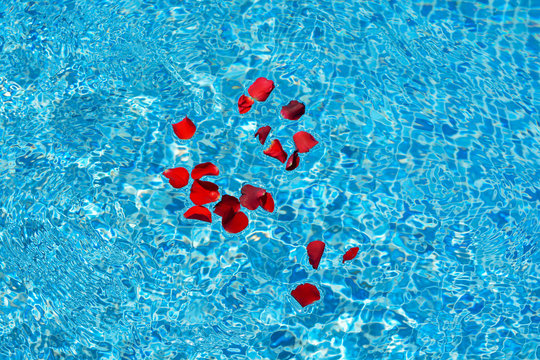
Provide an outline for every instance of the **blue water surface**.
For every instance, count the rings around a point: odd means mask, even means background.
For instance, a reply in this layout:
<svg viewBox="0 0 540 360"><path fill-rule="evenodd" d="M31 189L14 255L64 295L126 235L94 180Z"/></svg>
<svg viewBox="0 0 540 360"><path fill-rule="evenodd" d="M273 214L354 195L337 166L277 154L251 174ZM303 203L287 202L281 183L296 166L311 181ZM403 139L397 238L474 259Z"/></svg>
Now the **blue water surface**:
<svg viewBox="0 0 540 360"><path fill-rule="evenodd" d="M540 122L539 79L540 3L532 0L223 1L2 0L0 8L0 359L483 359L540 359ZM223 194L239 195L241 186L247 183L267 189L276 200L275 212L248 211L250 226L239 235L225 233L217 216L212 224L185 220L182 215L191 205L187 188L174 190L160 173L171 167L193 165L212 160L222 172L215 180ZM302 156L299 169L289 172L277 160L266 156L253 134L262 125L272 125L270 139L279 138L289 154L293 149L292 135L299 130L311 132L320 144ZM274 80L277 87L266 102L257 104L245 115L238 114L237 99L259 75ZM307 281L321 290L321 300L302 309L289 292ZM199 126L194 137L186 142L174 137L171 125L187 115ZM310 267L304 247L312 240L324 240L327 246L318 271ZM298 121L283 120L279 108L293 99L306 103L307 113ZM341 255L353 245L361 248L357 259L342 265Z"/></svg>

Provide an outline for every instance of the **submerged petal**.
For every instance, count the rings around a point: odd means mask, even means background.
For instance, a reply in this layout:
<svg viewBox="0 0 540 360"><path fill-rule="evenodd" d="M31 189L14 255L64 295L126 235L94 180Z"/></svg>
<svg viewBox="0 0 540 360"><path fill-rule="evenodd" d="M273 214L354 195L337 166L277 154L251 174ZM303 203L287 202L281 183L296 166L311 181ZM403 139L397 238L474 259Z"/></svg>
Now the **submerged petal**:
<svg viewBox="0 0 540 360"><path fill-rule="evenodd" d="M196 127L192 120L190 119L186 116L183 120L178 123L172 125L174 133L178 136L178 138L185 140L190 139L194 134L196 130Z"/></svg>
<svg viewBox="0 0 540 360"><path fill-rule="evenodd" d="M184 217L187 219L194 219L203 221L211 223L212 221L211 212L206 208L202 206L193 206L184 213Z"/></svg>
<svg viewBox="0 0 540 360"><path fill-rule="evenodd" d="M284 164L287 159L287 154L283 149L281 144L278 139L274 139L271 143L271 145L265 150L262 152L266 155L277 159Z"/></svg>
<svg viewBox="0 0 540 360"><path fill-rule="evenodd" d="M169 183L175 188L181 188L187 185L189 181L189 173L186 168L181 167L177 167L177 168L168 169L163 172L164 176L169 179Z"/></svg>
<svg viewBox="0 0 540 360"><path fill-rule="evenodd" d="M299 153L305 153L307 152L316 145L318 144L318 141L310 134L304 131L300 131L293 135L293 139L296 147Z"/></svg>
<svg viewBox="0 0 540 360"><path fill-rule="evenodd" d="M261 78L256 79L254 83L248 88L248 92L255 100L260 101L265 101L275 87L274 82L263 77L259 77Z"/></svg>
<svg viewBox="0 0 540 360"><path fill-rule="evenodd" d="M249 210L254 210L258 208L261 204L261 198L266 194L266 190L261 188L247 184L242 187L241 191L242 195L240 198L240 204Z"/></svg>
<svg viewBox="0 0 540 360"><path fill-rule="evenodd" d="M309 260L309 262L315 270L316 269L319 268L318 267L324 251L325 249L325 243L321 241L312 241L306 247Z"/></svg>
<svg viewBox="0 0 540 360"><path fill-rule="evenodd" d="M205 162L207 163L202 163L195 166L192 171L190 176L194 179L199 179L204 176L210 175L211 176L215 176L219 175L219 170L216 165L210 162Z"/></svg>
<svg viewBox="0 0 540 360"><path fill-rule="evenodd" d="M359 247L351 247L343 256L342 264L343 263L346 261L347 261L351 260L355 258L359 250Z"/></svg>
<svg viewBox="0 0 540 360"><path fill-rule="evenodd" d="M264 144L270 131L271 131L271 127L269 126L264 126L260 128L259 128L255 134L255 137L259 136L259 140L261 144Z"/></svg>
<svg viewBox="0 0 540 360"><path fill-rule="evenodd" d="M286 119L291 120L298 120L301 116L305 114L305 105L299 101L293 100L291 101L290 101L288 105L282 107L281 111L281 115Z"/></svg>
<svg viewBox="0 0 540 360"><path fill-rule="evenodd" d="M314 285L307 283L299 285L292 291L291 290L291 294L297 301L302 307L309 305L316 301L320 300L320 294L318 289Z"/></svg>
<svg viewBox="0 0 540 360"><path fill-rule="evenodd" d="M293 152L287 161L286 166L286 170L289 171L296 169L299 165L299 159L298 150L297 150Z"/></svg>
<svg viewBox="0 0 540 360"><path fill-rule="evenodd" d="M199 180L195 180L192 185L190 194L190 198L193 203L197 205L203 205L209 203L214 202L218 200L220 195L218 190L218 186L211 182L203 181Z"/></svg>
<svg viewBox="0 0 540 360"><path fill-rule="evenodd" d="M242 94L238 101L238 105L239 113L242 114L247 113L251 108L254 103L254 100L251 98Z"/></svg>

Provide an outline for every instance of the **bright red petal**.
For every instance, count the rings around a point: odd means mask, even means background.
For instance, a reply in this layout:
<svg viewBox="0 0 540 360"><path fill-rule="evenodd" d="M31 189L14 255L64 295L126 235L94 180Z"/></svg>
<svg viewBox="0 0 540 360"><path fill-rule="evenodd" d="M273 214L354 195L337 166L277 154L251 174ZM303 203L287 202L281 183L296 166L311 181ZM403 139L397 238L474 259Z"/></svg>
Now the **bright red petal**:
<svg viewBox="0 0 540 360"><path fill-rule="evenodd" d="M305 112L305 105L302 103L295 100L291 100L288 105L282 107L281 114L285 119L292 120L298 120Z"/></svg>
<svg viewBox="0 0 540 360"><path fill-rule="evenodd" d="M239 113L242 114L247 113L251 108L254 103L254 101L252 98L248 97L243 94L239 99L238 101L238 105Z"/></svg>
<svg viewBox="0 0 540 360"><path fill-rule="evenodd" d="M298 152L297 150L293 152L287 161L286 166L286 170L289 171L296 169L299 165L299 159Z"/></svg>
<svg viewBox="0 0 540 360"><path fill-rule="evenodd" d="M203 221L211 223L212 221L211 212L206 208L202 206L193 206L184 213L184 217L187 219L194 219Z"/></svg>
<svg viewBox="0 0 540 360"><path fill-rule="evenodd" d="M245 229L249 225L249 221L247 217L243 212L240 211L235 213L230 216L224 217L222 219L222 225L227 232L232 233L236 233L240 232Z"/></svg>
<svg viewBox="0 0 540 360"><path fill-rule="evenodd" d="M175 188L181 188L187 185L189 181L189 173L185 168L181 167L176 167L178 168L169 169L164 171L163 174L165 177L169 179L169 183Z"/></svg>
<svg viewBox="0 0 540 360"><path fill-rule="evenodd" d="M256 79L254 83L248 88L248 92L251 96L253 98L258 101L265 101L275 87L274 82L263 77L259 77L261 78Z"/></svg>
<svg viewBox="0 0 540 360"><path fill-rule="evenodd" d="M242 195L240 198L240 204L249 210L254 210L258 208L261 204L260 200L265 194L267 190L260 188L247 184L242 187L241 191Z"/></svg>
<svg viewBox="0 0 540 360"><path fill-rule="evenodd" d="M311 264L314 269L317 269L318 267L324 251L325 249L325 243L321 241L312 241L306 247L310 264Z"/></svg>
<svg viewBox="0 0 540 360"><path fill-rule="evenodd" d="M275 208L274 200L271 194L267 192L260 198L260 204L263 209L269 212L273 212Z"/></svg>
<svg viewBox="0 0 540 360"><path fill-rule="evenodd" d="M320 300L320 294L317 288L313 284L305 283L307 284L302 284L298 286L293 290L291 291L291 295L295 298L302 307L309 305L316 301Z"/></svg>
<svg viewBox="0 0 540 360"><path fill-rule="evenodd" d="M284 163L287 159L287 154L283 149L281 143L276 139L274 140L273 140L269 148L266 149L263 153L268 156L278 159L280 162Z"/></svg>
<svg viewBox="0 0 540 360"><path fill-rule="evenodd" d="M186 116L183 120L178 123L172 125L174 133L181 139L186 140L191 138L194 134L196 130L196 127L194 123Z"/></svg>
<svg viewBox="0 0 540 360"><path fill-rule="evenodd" d="M235 197L227 195L223 195L220 201L216 205L214 209L214 213L221 217L225 217L229 216L229 214L238 212L240 209L240 204L239 200Z"/></svg>
<svg viewBox="0 0 540 360"><path fill-rule="evenodd" d="M211 176L215 176L219 175L219 169L214 164L210 162L206 162L195 166L192 171L190 176L194 179L199 179L204 176L211 175Z"/></svg>
<svg viewBox="0 0 540 360"><path fill-rule="evenodd" d="M307 152L316 145L318 144L318 143L312 135L308 133L303 131L298 131L293 137L296 147L299 153L305 153Z"/></svg>
<svg viewBox="0 0 540 360"><path fill-rule="evenodd" d="M266 126L259 128L255 134L255 137L259 136L259 140L261 144L264 144L270 131L271 131L271 127L269 126Z"/></svg>
<svg viewBox="0 0 540 360"><path fill-rule="evenodd" d="M209 203L214 202L218 200L220 196L217 185L213 183L199 180L195 180L192 185L190 194L190 198L193 203L197 205L203 205Z"/></svg>
<svg viewBox="0 0 540 360"><path fill-rule="evenodd" d="M342 264L343 263L346 261L347 261L351 260L355 258L359 250L359 248L357 247L353 247L347 251L343 256Z"/></svg>

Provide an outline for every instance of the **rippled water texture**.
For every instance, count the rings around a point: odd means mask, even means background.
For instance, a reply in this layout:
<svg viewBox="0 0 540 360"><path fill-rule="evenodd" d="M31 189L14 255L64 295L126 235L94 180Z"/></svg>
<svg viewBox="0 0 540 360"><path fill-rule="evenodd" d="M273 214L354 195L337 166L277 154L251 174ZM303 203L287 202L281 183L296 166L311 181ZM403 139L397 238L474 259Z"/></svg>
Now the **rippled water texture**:
<svg viewBox="0 0 540 360"><path fill-rule="evenodd" d="M0 3L0 359L540 359L540 241L539 1L528 0L428 1L154 1L4 1ZM185 220L182 215L190 205L187 189L173 189L160 172L175 165L190 168L203 161L214 161L222 171L216 181L223 193L238 195L244 183L269 189L276 201L276 212L249 211L250 226L239 235L225 234L218 220L211 224ZM262 125L269 125L290 154L293 134L301 130L312 132L320 142L291 173L267 156L252 134ZM259 75L275 80L276 88L268 100L239 116L237 99ZM321 300L302 309L289 294L296 285L310 281L321 290ZM294 98L306 103L307 113L297 122L280 119L279 108ZM312 240L325 240L327 247L318 271L310 268L304 247ZM178 141L170 126L187 115L199 126L190 141ZM341 256L351 246L361 247L357 258L343 266Z"/></svg>

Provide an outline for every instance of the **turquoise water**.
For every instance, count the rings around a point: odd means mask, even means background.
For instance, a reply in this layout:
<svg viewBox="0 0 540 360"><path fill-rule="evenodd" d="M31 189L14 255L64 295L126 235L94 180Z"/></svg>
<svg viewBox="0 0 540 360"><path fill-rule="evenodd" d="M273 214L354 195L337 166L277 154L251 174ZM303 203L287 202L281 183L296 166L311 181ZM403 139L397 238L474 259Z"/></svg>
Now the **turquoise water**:
<svg viewBox="0 0 540 360"><path fill-rule="evenodd" d="M0 6L0 359L540 359L540 234L539 3L535 1L270 1L4 1ZM222 172L215 180L224 193L238 195L243 183L263 187L274 195L277 210L271 215L260 209L249 213L250 226L237 236L224 232L218 220L210 224L185 220L182 215L191 205L187 189L172 189L160 173L173 166L191 167L205 161L213 161ZM320 142L290 173L274 159L265 156L253 133L268 124L290 154L294 132L310 131ZM271 98L239 116L236 101L259 75L276 81ZM301 309L289 292L304 281L317 285L322 300ZM187 115L197 123L197 132L189 142L176 139L170 126ZM312 240L325 240L327 247L318 271L310 267L304 247ZM306 104L306 114L296 123L281 118L278 110L294 98ZM356 259L343 265L340 256L353 245L361 249Z"/></svg>

